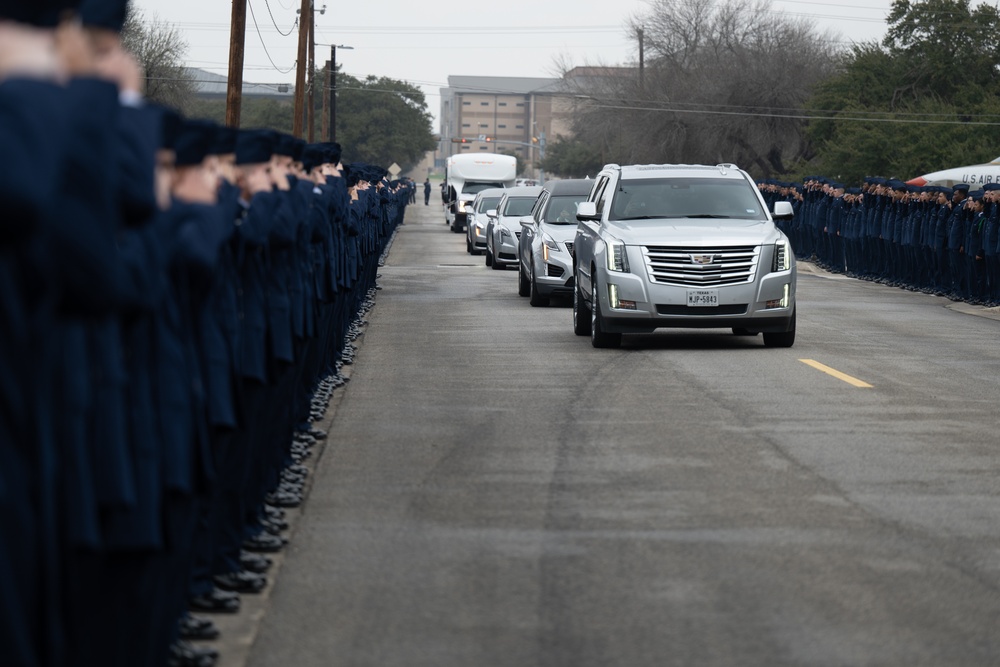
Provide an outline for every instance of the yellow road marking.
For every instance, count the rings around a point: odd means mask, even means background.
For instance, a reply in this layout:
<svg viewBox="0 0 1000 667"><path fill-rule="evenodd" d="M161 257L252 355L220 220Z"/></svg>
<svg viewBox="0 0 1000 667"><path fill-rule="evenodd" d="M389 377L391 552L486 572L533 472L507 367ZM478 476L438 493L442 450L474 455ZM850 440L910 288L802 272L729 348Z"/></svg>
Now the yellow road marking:
<svg viewBox="0 0 1000 667"><path fill-rule="evenodd" d="M799 361L818 370L841 380L858 388L872 388L872 385L811 359L799 359Z"/></svg>

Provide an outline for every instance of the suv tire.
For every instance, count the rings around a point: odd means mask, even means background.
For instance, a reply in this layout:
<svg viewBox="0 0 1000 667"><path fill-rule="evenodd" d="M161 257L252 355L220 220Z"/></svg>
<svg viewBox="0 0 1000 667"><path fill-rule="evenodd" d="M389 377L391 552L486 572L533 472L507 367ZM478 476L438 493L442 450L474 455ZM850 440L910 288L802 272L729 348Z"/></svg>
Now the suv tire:
<svg viewBox="0 0 1000 667"><path fill-rule="evenodd" d="M530 281L530 298L529 302L532 307L545 307L549 305L550 301L549 297L545 297L539 292L537 283L532 272L532 275Z"/></svg>
<svg viewBox="0 0 1000 667"><path fill-rule="evenodd" d="M531 280L524 275L524 265L523 261L518 270L518 294L523 297L528 296L531 292Z"/></svg>
<svg viewBox="0 0 1000 667"><path fill-rule="evenodd" d="M579 278L577 277L573 295L573 325L574 333L579 336L586 336L590 334L590 329L591 321L590 312L583 298L579 285Z"/></svg>
<svg viewBox="0 0 1000 667"><path fill-rule="evenodd" d="M795 338L796 326L796 312L793 311L789 329L784 332L777 332L773 333L763 332L763 340L765 347L778 347L789 348L793 346Z"/></svg>
<svg viewBox="0 0 1000 667"><path fill-rule="evenodd" d="M621 346L622 333L610 333L605 330L603 319L600 309L598 285L595 282L593 292L593 302L591 306L591 330L590 334L591 338L592 346L596 348L616 348ZM595 271L592 275L597 275Z"/></svg>

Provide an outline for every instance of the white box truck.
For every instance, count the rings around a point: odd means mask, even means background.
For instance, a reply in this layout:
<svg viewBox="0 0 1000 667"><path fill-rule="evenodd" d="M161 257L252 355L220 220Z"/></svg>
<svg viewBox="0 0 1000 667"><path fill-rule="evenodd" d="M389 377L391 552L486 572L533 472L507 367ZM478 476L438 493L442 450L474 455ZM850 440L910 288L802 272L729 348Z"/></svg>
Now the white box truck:
<svg viewBox="0 0 1000 667"><path fill-rule="evenodd" d="M489 188L509 188L515 186L517 165L515 157L492 153L480 153L478 154L460 154L449 157L446 163L447 205L446 210L446 222L455 233L461 233L465 230L467 222L466 208L480 191Z"/></svg>

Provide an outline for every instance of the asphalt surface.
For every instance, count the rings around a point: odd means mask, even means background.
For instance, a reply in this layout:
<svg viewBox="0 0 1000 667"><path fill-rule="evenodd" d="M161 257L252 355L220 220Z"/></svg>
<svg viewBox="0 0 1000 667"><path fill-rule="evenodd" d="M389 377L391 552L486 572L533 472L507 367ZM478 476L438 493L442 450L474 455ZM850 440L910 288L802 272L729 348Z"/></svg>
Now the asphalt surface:
<svg viewBox="0 0 1000 667"><path fill-rule="evenodd" d="M760 337L736 337L725 331L686 330L625 337L622 350L598 350L572 332L570 307L531 308L517 293L517 270L493 271L465 252L464 236L448 232L438 207L412 206L395 241L349 385L340 398L327 444L268 601L247 665L431 667L642 665L1000 665L1000 448L997 430L1000 395L1000 324L993 313L936 298L802 269L799 280L798 341L791 349L765 349Z"/></svg>

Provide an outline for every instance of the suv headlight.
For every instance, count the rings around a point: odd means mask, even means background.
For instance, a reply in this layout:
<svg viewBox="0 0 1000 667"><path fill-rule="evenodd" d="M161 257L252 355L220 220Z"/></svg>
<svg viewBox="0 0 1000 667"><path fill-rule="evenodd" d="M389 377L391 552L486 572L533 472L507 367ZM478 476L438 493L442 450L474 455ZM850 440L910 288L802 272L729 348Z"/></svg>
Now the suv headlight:
<svg viewBox="0 0 1000 667"><path fill-rule="evenodd" d="M622 241L612 238L606 239L607 253L607 266L610 271L622 272L625 273L629 272L629 267L627 257L626 246Z"/></svg>
<svg viewBox="0 0 1000 667"><path fill-rule="evenodd" d="M560 252L562 251L557 242L552 237L547 234L542 234L541 238L543 254L543 261L548 262L550 252Z"/></svg>
<svg viewBox="0 0 1000 667"><path fill-rule="evenodd" d="M499 231L501 239L505 237L509 238L512 237L511 232L505 227L500 225L499 230Z"/></svg>
<svg viewBox="0 0 1000 667"><path fill-rule="evenodd" d="M792 253L789 242L785 239L775 244L773 256L772 269L773 272L786 271L791 268L791 263Z"/></svg>

